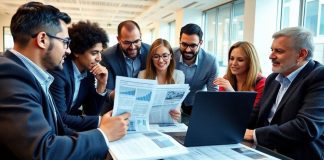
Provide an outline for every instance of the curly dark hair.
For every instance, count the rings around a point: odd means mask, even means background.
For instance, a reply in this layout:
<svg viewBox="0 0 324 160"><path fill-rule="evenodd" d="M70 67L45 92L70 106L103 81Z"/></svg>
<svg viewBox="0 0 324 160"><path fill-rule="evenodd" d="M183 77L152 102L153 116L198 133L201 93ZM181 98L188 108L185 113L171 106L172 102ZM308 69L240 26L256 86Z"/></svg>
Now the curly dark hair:
<svg viewBox="0 0 324 160"><path fill-rule="evenodd" d="M82 54L87 50L91 48L96 44L98 43L102 43L103 47L103 48L107 48L107 43L109 43L109 40L107 35L104 29L100 28L98 24L96 23L92 23L89 21L80 21L77 23L72 24L72 26L68 28L69 35L71 39L70 47L71 51L71 52L70 56L74 57L74 54Z"/></svg>

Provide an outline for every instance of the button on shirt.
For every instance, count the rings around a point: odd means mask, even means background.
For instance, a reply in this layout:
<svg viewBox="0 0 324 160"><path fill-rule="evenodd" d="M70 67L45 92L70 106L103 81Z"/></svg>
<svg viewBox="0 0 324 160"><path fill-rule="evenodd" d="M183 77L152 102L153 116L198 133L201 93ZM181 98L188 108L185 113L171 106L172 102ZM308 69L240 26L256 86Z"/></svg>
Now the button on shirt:
<svg viewBox="0 0 324 160"><path fill-rule="evenodd" d="M141 63L140 56L141 52L140 51L139 55L137 55L135 59L130 59L132 58L127 57L125 53L123 53L125 59L127 72L127 76L130 77L137 78L139 72L141 67Z"/></svg>
<svg viewBox="0 0 324 160"><path fill-rule="evenodd" d="M288 89L290 85L303 68L305 67L308 62L293 72L291 73L286 77L281 74L278 74L275 80L279 82L281 85L281 86L278 92L276 100L274 104L268 117L268 119L269 125L272 120L277 109L280 103L282 98Z"/></svg>
<svg viewBox="0 0 324 160"><path fill-rule="evenodd" d="M75 84L73 96L72 105L71 107L75 105L77 97L79 92L81 81L87 76L87 72L80 73L80 72L75 63L72 61L73 66L74 80L74 86Z"/></svg>
<svg viewBox="0 0 324 160"><path fill-rule="evenodd" d="M49 88L51 84L54 80L54 77L47 72L46 72L38 66L33 62L26 57L15 50L13 49L9 50L18 57L32 74L34 75L36 79L40 84L43 90L48 98L50 104L53 110L55 119L57 122L57 115L56 111L51 95L49 91Z"/></svg>

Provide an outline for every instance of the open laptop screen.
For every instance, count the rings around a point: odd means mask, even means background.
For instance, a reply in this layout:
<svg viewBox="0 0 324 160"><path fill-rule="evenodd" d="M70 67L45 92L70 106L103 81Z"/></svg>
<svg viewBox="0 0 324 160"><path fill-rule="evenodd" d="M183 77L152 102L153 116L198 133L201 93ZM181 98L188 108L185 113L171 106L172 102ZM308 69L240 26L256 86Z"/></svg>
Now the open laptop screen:
<svg viewBox="0 0 324 160"><path fill-rule="evenodd" d="M185 139L184 145L188 147L193 146L216 145L229 144L233 144L240 143L243 139L244 134L248 123L249 117L253 108L253 104L256 96L256 92L220 92L200 91L196 93L196 94L192 112L191 117L189 123L188 130Z"/></svg>

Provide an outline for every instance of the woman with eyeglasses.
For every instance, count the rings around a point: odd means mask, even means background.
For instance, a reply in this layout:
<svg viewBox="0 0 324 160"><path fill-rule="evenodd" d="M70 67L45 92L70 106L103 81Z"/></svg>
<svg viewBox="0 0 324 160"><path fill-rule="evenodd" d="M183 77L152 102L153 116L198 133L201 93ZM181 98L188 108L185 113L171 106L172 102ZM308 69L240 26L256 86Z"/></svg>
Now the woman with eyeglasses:
<svg viewBox="0 0 324 160"><path fill-rule="evenodd" d="M146 69L139 72L138 78L147 79L156 79L159 85L160 84L183 84L185 80L185 77L183 72L175 69L175 61L173 57L174 55L171 47L168 41L160 38L154 41L150 49L148 56L147 55ZM172 110L169 112L171 116L174 120L179 121L181 116L180 107L180 106L176 108L178 109Z"/></svg>
<svg viewBox="0 0 324 160"><path fill-rule="evenodd" d="M254 45L246 41L239 41L231 46L228 56L228 62L227 73L223 78L219 77L214 80L214 84L219 86L219 91L256 91L257 95L254 104L255 107L259 102L262 96L263 90L265 83L266 78L261 75L261 69L259 60Z"/></svg>

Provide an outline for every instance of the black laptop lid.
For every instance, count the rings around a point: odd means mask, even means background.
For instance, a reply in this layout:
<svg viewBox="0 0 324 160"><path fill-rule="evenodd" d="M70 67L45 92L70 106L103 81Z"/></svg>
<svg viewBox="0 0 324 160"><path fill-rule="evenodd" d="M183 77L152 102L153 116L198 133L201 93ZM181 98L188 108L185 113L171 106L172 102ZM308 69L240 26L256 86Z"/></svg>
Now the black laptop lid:
<svg viewBox="0 0 324 160"><path fill-rule="evenodd" d="M186 147L195 146L216 145L229 144L233 144L240 143L243 139L243 138L253 106L254 101L256 96L256 92L212 92L200 91L196 93L196 94L192 112L184 144Z"/></svg>

